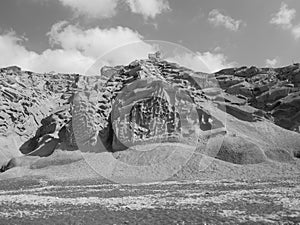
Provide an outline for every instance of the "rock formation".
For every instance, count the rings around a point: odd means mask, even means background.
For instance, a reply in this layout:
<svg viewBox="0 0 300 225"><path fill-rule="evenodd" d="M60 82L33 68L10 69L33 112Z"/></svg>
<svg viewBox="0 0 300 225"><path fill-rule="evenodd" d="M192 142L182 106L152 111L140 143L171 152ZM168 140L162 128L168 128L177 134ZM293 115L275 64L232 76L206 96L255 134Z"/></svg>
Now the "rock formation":
<svg viewBox="0 0 300 225"><path fill-rule="evenodd" d="M7 141L0 144L0 150L7 158L17 145L18 151L24 155L47 157L57 149L72 151L89 146L89 150L94 152L109 151L114 152L124 150L134 145L162 142L178 142L197 146L199 133L226 127L226 121L206 105L211 104L225 114L232 116L238 120L250 123L265 120L291 131L300 132L300 64L275 69L267 68L246 67L225 69L213 74L207 74L190 70L177 64L160 59L158 54L150 54L148 59L135 61L126 66L106 67L101 68L99 75L87 77L76 74L40 74L22 70L16 66L0 69L0 134L1 140L19 140L13 145ZM256 146L252 148L253 144L240 137L233 138L229 133L225 138L224 145L216 157L222 160L238 164L247 163L258 163L267 158L276 158L278 154L264 152ZM244 142L244 152L236 146L239 142ZM299 151L295 150L291 157L299 157ZM238 158L231 158L235 154L239 154ZM244 153L249 146L252 150ZM260 156L253 157L257 152ZM4 166L2 170L6 169L10 167Z"/></svg>
<svg viewBox="0 0 300 225"><path fill-rule="evenodd" d="M233 95L241 99L245 99L245 104L260 110L258 113L263 115L276 124L282 127L293 131L300 132L300 116L299 112L300 108L300 64L298 63L286 67L274 69L270 68L243 67L239 68L225 69L220 71L215 74L218 81L223 90L230 95ZM232 104L236 104L235 102L228 101ZM231 109L226 112L230 113Z"/></svg>

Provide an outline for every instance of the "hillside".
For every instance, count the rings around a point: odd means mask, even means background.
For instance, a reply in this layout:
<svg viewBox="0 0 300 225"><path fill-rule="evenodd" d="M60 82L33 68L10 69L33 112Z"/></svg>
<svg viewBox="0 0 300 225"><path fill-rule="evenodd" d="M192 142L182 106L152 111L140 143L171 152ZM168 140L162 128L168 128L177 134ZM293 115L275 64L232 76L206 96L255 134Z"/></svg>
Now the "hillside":
<svg viewBox="0 0 300 225"><path fill-rule="evenodd" d="M265 68L247 67L224 69L212 75L194 71L176 64L152 57L144 60L137 60L125 66L99 68L99 73L89 77L76 74L40 74L22 70L16 66L0 69L1 94L0 99L0 145L2 172L14 167L28 168L22 170L35 175L43 175L42 170L52 165L61 165L53 171L71 167L75 172L82 163L82 157L97 172L101 171L106 178L119 181L134 179L145 181L175 177L179 179L198 179L202 177L213 177L210 170L202 172L207 168L215 164L214 176L232 176L243 177L259 175L259 171L264 170L271 176L281 176L285 174L285 170L289 170L289 176L299 175L300 140L300 63L281 68ZM145 169L132 170L132 166L145 167L156 164L151 170ZM111 161L120 163L111 166ZM80 177L90 176L91 172ZM168 170L165 165L173 168Z"/></svg>

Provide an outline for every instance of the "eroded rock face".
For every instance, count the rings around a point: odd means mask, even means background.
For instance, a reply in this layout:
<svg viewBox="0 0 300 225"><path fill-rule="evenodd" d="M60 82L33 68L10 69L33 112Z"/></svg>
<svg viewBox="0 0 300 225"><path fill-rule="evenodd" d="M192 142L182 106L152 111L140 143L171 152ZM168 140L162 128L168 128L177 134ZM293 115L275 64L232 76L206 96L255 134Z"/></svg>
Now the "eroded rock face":
<svg viewBox="0 0 300 225"><path fill-rule="evenodd" d="M58 134L62 128L71 120L70 105L70 99L74 93L74 89L79 78L78 74L39 74L27 71L23 71L17 67L0 68L0 135L3 137L19 137L24 141L15 144L21 148L19 150L24 154L29 154L34 152L38 149L42 150L35 154L48 156L56 148L54 143L65 142L59 138ZM41 146L49 146L49 142L51 146L50 150L46 147L47 151ZM1 151L7 151L7 147L1 146Z"/></svg>
<svg viewBox="0 0 300 225"><path fill-rule="evenodd" d="M90 77L84 78L83 84L91 84L90 89L78 94L80 100L75 100L73 115L73 125L75 136L82 147L87 149L88 141L98 133L103 146L107 151L115 151L124 150L133 145L135 145L173 141L195 145L197 141L196 134L197 130L209 130L225 125L212 115L201 105L208 100L201 87L201 78L198 78L200 82L196 80L197 74L192 71L174 64L159 60L148 59L148 60L135 61L126 67L118 68L106 68L102 70L106 79L104 82L101 78L92 82L89 81ZM94 145L99 144L99 140L95 140ZM98 151L92 147L94 151Z"/></svg>
<svg viewBox="0 0 300 225"><path fill-rule="evenodd" d="M76 150L82 147L89 146L88 151L117 151L124 150L133 145L172 141L194 145L197 141L197 133L213 130L224 126L224 122L212 114L214 110L207 107L209 103L240 120L252 123L265 118L284 128L299 132L300 118L300 91L299 64L277 69L246 67L221 70L215 74L207 74L190 70L177 64L158 59L154 54L148 59L135 61L126 66L104 67L100 70L101 76L86 77L75 74L38 74L13 67L0 69L0 81L1 87L0 104L0 135L4 137L15 135L23 139L19 149L23 154L35 156L47 156L57 149L68 150Z"/></svg>
<svg viewBox="0 0 300 225"><path fill-rule="evenodd" d="M220 84L220 85L228 94L247 99L247 103L246 104L254 108L262 110L259 113L264 115L268 119L273 121L280 126L293 131L300 132L299 108L300 88L300 63L285 67L273 69L271 68L266 68L246 67L226 69L220 71L216 73L216 77ZM229 106L227 112L232 111L235 117L237 110L231 110L234 108L239 108L238 110L242 110L242 108L238 106L231 106L235 103L228 102Z"/></svg>
<svg viewBox="0 0 300 225"><path fill-rule="evenodd" d="M192 135L193 123L197 125L197 113L193 101L184 90L180 90L167 83L160 80L145 79L143 80L138 80L132 84L125 87L116 99L112 113L113 128L119 140L114 140L114 150L118 150L119 148L117 143L122 142L129 146L136 144L142 144L172 141L184 142L185 136L191 137ZM131 88L135 85L135 89ZM191 122L187 122L189 118Z"/></svg>

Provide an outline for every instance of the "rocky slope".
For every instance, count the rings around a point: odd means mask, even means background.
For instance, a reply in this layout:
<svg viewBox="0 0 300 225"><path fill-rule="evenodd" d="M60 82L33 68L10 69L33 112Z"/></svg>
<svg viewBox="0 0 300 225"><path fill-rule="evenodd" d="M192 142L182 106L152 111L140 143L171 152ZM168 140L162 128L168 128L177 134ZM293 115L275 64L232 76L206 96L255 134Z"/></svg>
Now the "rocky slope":
<svg viewBox="0 0 300 225"><path fill-rule="evenodd" d="M258 109L262 109L266 116L266 117L278 125L282 127L293 131L300 132L300 64L298 63L286 67L274 69L268 68L245 67L221 70L215 74L221 87L229 94L244 99L247 104Z"/></svg>
<svg viewBox="0 0 300 225"><path fill-rule="evenodd" d="M300 157L300 71L300 64L275 69L267 68L246 67L225 69L213 74L206 74L188 69L177 64L151 57L148 59L135 61L126 66L104 67L99 71L101 76L87 77L76 74L39 74L12 67L0 69L0 150L2 154L3 171L17 165L19 160L7 162L10 158L24 155L45 157L51 155L57 149L72 151L78 150L90 152L110 152L121 160L133 163L147 163L149 157L139 154L137 161L135 152L125 151L134 146L173 142L191 146L197 146L197 151L229 163L238 164L255 164L270 160L282 162L290 162ZM217 148L213 143L222 143Z"/></svg>

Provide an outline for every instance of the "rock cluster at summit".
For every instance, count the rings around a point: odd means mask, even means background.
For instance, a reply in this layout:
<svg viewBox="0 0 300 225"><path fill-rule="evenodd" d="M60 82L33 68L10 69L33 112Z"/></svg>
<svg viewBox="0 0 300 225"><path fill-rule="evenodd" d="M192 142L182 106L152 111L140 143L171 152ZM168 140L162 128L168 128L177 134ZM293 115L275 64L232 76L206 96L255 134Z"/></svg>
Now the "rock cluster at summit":
<svg viewBox="0 0 300 225"><path fill-rule="evenodd" d="M267 68L245 67L225 69L213 74L208 74L191 70L174 63L151 57L144 60L137 60L125 66L105 67L100 69L101 76L92 76L88 77L77 74L40 74L28 71L23 71L18 67L14 66L0 69L0 150L4 155L14 156L13 151L25 155L46 157L50 155L57 149L72 151L77 150L87 143L90 147L99 138L104 148L112 152L125 150L129 147L123 143L130 139L130 144L149 143L173 141L194 144L197 129L202 132L226 127L226 122L210 111L206 106L207 101L237 123L249 124L261 121L289 130L285 135L300 133L300 63L280 68ZM223 146L216 157L222 160L236 164L251 163L257 163L266 159L282 161L281 155L286 160L300 157L298 141L294 138L292 144L288 143L286 148L272 151L267 146L271 143L253 143L246 138L247 130L242 136L229 130L232 123L228 123L229 131L221 133L225 137ZM133 131L129 134L123 132L122 127L125 123ZM252 150L261 154L254 160L249 159ZM172 92L173 88L178 89L177 95ZM241 143L240 148L236 149L236 143ZM16 142L12 145L12 139ZM192 127L196 124L197 128ZM154 91L155 95L151 96Z"/></svg>

